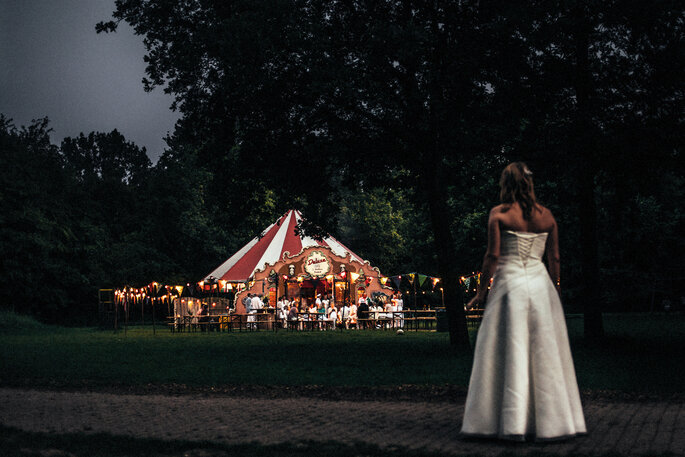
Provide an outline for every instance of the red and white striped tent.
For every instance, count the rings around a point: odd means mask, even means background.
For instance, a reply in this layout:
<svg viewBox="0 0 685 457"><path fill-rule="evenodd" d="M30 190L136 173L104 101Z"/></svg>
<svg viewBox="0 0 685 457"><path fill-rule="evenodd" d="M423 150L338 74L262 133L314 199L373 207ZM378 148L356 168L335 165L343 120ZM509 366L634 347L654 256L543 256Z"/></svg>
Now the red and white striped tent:
<svg viewBox="0 0 685 457"><path fill-rule="evenodd" d="M253 239L237 252L208 275L205 280L212 278L230 282L244 282L250 279L258 269L263 269L265 264L272 265L281 260L286 252L292 256L309 247L320 246L329 246L333 253L341 257L348 257L363 264L363 260L349 249L334 238L329 236L319 241L310 237L297 235L295 231L296 224L302 219L301 212L294 210L290 210L262 232L262 236Z"/></svg>

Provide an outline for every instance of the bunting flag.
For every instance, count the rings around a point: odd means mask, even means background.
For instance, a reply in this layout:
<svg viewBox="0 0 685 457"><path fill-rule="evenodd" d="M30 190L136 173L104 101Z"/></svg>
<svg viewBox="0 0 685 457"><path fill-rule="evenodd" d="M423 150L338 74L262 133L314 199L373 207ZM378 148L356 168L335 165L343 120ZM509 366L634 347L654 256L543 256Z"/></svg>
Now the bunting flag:
<svg viewBox="0 0 685 457"><path fill-rule="evenodd" d="M157 297L157 298L166 296L169 292L167 288L160 285L157 285L156 287L157 291L154 296Z"/></svg>
<svg viewBox="0 0 685 457"><path fill-rule="evenodd" d="M409 275L408 273L409 281L413 286L414 283L415 275L414 273L410 273Z"/></svg>
<svg viewBox="0 0 685 457"><path fill-rule="evenodd" d="M428 277L428 276L420 274L418 274L419 287L423 286L424 283Z"/></svg>
<svg viewBox="0 0 685 457"><path fill-rule="evenodd" d="M390 278L395 286L396 289L399 289L400 287L401 280L401 276L392 276Z"/></svg>

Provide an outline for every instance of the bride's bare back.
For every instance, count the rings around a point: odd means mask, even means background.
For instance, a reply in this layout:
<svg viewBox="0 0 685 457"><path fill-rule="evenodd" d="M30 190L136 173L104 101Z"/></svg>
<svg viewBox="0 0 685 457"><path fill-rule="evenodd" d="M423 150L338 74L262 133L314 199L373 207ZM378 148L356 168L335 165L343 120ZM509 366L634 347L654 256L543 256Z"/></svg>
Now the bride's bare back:
<svg viewBox="0 0 685 457"><path fill-rule="evenodd" d="M531 212L531 216L530 220L525 220L521 207L518 202L508 204L501 204L493 208L489 217L494 217L499 223L501 230L508 230L533 233L548 233L552 231L556 225L554 218L549 210L543 206L536 203L534 208Z"/></svg>
<svg viewBox="0 0 685 457"><path fill-rule="evenodd" d="M525 219L519 202L499 204L490 211L488 226L488 246L484 257L482 271L484 279L481 280L481 284L488 284L495 270L500 253L500 235L502 231L512 231L534 233L549 233L545 250L549 273L558 290L560 290L560 261L557 224L551 212L543 206L536 203L531 212L530 220ZM466 305L469 309L480 303L484 303L487 287L479 287L478 294Z"/></svg>

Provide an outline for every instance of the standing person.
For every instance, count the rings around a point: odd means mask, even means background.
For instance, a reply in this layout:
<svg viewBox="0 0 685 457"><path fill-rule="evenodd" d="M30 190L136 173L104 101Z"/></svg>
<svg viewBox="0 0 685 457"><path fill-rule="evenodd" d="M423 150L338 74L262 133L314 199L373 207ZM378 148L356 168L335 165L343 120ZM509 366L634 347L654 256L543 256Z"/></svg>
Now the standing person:
<svg viewBox="0 0 685 457"><path fill-rule="evenodd" d="M316 300L318 301L317 310L316 308L318 325L319 330L325 330L326 325L325 324L326 308L323 303L325 301L321 300Z"/></svg>
<svg viewBox="0 0 685 457"><path fill-rule="evenodd" d="M252 315L252 323L253 321L252 328L254 329L258 328L256 316L259 310L263 309L263 303L260 298L258 294L253 294L252 297L250 314Z"/></svg>
<svg viewBox="0 0 685 457"><path fill-rule="evenodd" d="M396 298L395 302L396 306L396 311L398 311L397 318L398 316L399 322L399 327L402 328L404 327L404 321L403 304L403 300L402 296L398 291L396 294Z"/></svg>
<svg viewBox="0 0 685 457"><path fill-rule="evenodd" d="M332 329L335 329L336 325L338 321L338 315L337 310L334 304L331 304L331 306L328 312L328 321L330 324Z"/></svg>
<svg viewBox="0 0 685 457"><path fill-rule="evenodd" d="M249 313L249 311L251 307L252 294L250 293L249 293L242 299L241 303L243 304L246 313Z"/></svg>
<svg viewBox="0 0 685 457"><path fill-rule="evenodd" d="M350 307L349 320L348 319L349 324L348 324L347 328L349 328L349 326L354 326L355 329L358 329L358 306L353 302Z"/></svg>
<svg viewBox="0 0 685 457"><path fill-rule="evenodd" d="M246 297L241 301L245 307L245 311L247 315L247 328L252 329L255 321L255 312L253 312L253 300L252 302L253 297L251 293L248 293Z"/></svg>
<svg viewBox="0 0 685 457"><path fill-rule="evenodd" d="M341 322L345 327L347 330L349 327L349 322L350 318L351 310L349 303L345 302L342 307L339 319Z"/></svg>
<svg viewBox="0 0 685 457"><path fill-rule="evenodd" d="M386 321L385 326L387 328L394 328L395 324L395 319L394 321L395 316L396 306L394 300L389 300L385 303L384 308Z"/></svg>
<svg viewBox="0 0 685 457"><path fill-rule="evenodd" d="M286 328L286 319L287 311L285 299L285 296L281 296L276 304L276 308L277 318L282 328Z"/></svg>
<svg viewBox="0 0 685 457"><path fill-rule="evenodd" d="M369 306L366 300L359 302L357 309L357 313L360 324L357 325L363 328L368 328L369 324Z"/></svg>
<svg viewBox="0 0 685 457"><path fill-rule="evenodd" d="M506 166L500 178L500 198L502 203L491 210L488 223L488 244L482 267L482 276L477 294L466 306L471 308L485 301L490 279L494 275L477 339L462 428L463 435L518 440L532 439L548 440L572 437L586 432L585 424L559 291L560 266L557 224L550 211L535 201L531 171L524 163L518 162ZM548 271L542 261L543 254L547 257Z"/></svg>
<svg viewBox="0 0 685 457"><path fill-rule="evenodd" d="M200 330L203 332L207 330L208 332L209 315L208 306L207 304L203 304L197 313L198 318L198 322L200 325Z"/></svg>

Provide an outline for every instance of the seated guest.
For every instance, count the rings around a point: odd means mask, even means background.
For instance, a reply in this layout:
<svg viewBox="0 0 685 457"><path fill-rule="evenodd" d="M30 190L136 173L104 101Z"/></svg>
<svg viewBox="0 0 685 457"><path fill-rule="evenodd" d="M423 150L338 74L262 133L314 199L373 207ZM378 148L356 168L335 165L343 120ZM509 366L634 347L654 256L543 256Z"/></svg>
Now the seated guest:
<svg viewBox="0 0 685 457"><path fill-rule="evenodd" d="M306 320L311 322L308 324L313 330L315 326L318 314L317 309L315 302L316 301L312 301L309 305L309 306L307 310Z"/></svg>
<svg viewBox="0 0 685 457"><path fill-rule="evenodd" d="M394 301L388 301L385 306L386 316L389 320L386 324L386 328L391 326L394 327L394 323L396 308Z"/></svg>
<svg viewBox="0 0 685 457"><path fill-rule="evenodd" d="M382 308L374 302L371 302L371 304L369 310L370 317L371 321L370 323L372 327L373 328L377 328L379 319L382 317L380 312Z"/></svg>
<svg viewBox="0 0 685 457"><path fill-rule="evenodd" d="M287 319L290 324L291 328L296 328L296 324L298 320L298 311L297 307L295 303L294 303L289 306L289 309L287 315Z"/></svg>

